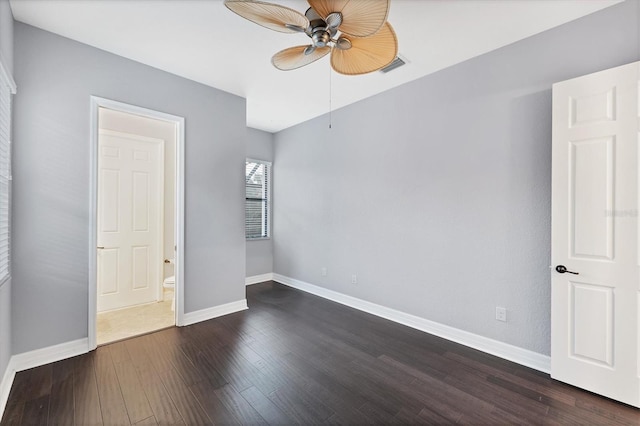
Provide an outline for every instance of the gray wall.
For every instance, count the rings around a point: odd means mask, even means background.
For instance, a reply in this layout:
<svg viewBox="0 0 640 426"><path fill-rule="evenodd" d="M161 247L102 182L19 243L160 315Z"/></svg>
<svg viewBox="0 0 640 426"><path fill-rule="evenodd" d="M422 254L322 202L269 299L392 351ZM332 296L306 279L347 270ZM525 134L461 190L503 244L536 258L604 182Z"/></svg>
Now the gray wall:
<svg viewBox="0 0 640 426"><path fill-rule="evenodd" d="M0 53L5 62L5 66L8 67L9 71L13 73L13 57L14 53L13 32L13 17L9 2L9 0L0 0Z"/></svg>
<svg viewBox="0 0 640 426"><path fill-rule="evenodd" d="M264 240L246 240L246 277L269 273L273 272L273 239L268 239ZM248 158L273 162L273 134L255 129L248 128L246 154ZM272 191L275 192L275 183L272 181ZM272 168L272 173L275 177L275 164Z"/></svg>
<svg viewBox="0 0 640 426"><path fill-rule="evenodd" d="M0 382L4 374L12 353L11 338L11 279L0 286ZM13 19L8 0L0 0L0 54L2 57L5 65L11 74L13 71Z"/></svg>
<svg viewBox="0 0 640 426"><path fill-rule="evenodd" d="M626 2L455 66L334 112L331 131L324 116L275 134L275 160L278 178L274 219L274 272L547 355L550 347L550 258L551 86L554 82L639 60L638 2ZM508 308L508 323L495 321L495 306ZM357 274L358 284L350 284L351 274ZM328 276L321 277L320 268L328 267Z"/></svg>
<svg viewBox="0 0 640 426"><path fill-rule="evenodd" d="M244 99L217 90L20 23L15 24L15 77L19 90L15 104L13 267L13 352L17 353L87 337L88 246L89 224L89 95L95 95L184 117L186 122L186 206L185 265L185 313L244 299L245 248L244 229L243 168L245 157L246 121Z"/></svg>

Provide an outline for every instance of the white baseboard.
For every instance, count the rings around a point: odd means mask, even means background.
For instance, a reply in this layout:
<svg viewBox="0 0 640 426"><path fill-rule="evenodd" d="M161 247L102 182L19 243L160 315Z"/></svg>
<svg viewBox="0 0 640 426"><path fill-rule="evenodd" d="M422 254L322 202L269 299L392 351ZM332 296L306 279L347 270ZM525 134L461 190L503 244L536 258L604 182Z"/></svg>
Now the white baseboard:
<svg viewBox="0 0 640 426"><path fill-rule="evenodd" d="M79 355L89 352L88 342L88 338L85 338L14 355L10 359L6 370L0 384L0 419L4 411L9 395L10 390L17 372L25 370Z"/></svg>
<svg viewBox="0 0 640 426"><path fill-rule="evenodd" d="M260 283L262 282L269 281L273 280L273 273L267 273L265 274L258 275L247 277L245 279L245 285L247 286Z"/></svg>
<svg viewBox="0 0 640 426"><path fill-rule="evenodd" d="M16 372L12 365L11 358L0 383L0 419L2 418L8 399L9 395L15 376Z"/></svg>
<svg viewBox="0 0 640 426"><path fill-rule="evenodd" d="M233 302L184 314L183 321L183 325L187 326L190 325L218 317L248 309L246 298L238 301Z"/></svg>
<svg viewBox="0 0 640 426"><path fill-rule="evenodd" d="M495 340L432 321L373 303L285 276L273 273L273 280L286 285L333 301L410 327L484 352L546 373L550 372L551 361L549 356L545 355Z"/></svg>
<svg viewBox="0 0 640 426"><path fill-rule="evenodd" d="M64 343L43 348L19 354L12 356L10 363L16 372L25 370L79 355L89 352L88 345L88 338L84 338Z"/></svg>

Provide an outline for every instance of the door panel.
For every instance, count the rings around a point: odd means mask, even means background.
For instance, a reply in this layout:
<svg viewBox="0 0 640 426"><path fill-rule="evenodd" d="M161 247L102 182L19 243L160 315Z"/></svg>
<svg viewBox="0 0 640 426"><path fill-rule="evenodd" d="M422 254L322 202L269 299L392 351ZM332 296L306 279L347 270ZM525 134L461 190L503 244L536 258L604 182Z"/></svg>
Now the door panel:
<svg viewBox="0 0 640 426"><path fill-rule="evenodd" d="M639 287L638 170L638 63L625 66L556 84L553 89L552 266L563 265L569 270L580 274L559 273L552 269L552 377L605 396L640 407L638 293Z"/></svg>
<svg viewBox="0 0 640 426"><path fill-rule="evenodd" d="M149 246L144 246L142 247L133 247L133 289L136 290L144 289L148 288L150 284L149 279L149 271L152 261L149 255Z"/></svg>
<svg viewBox="0 0 640 426"><path fill-rule="evenodd" d="M99 135L98 186L98 312L157 301L162 279L162 228L164 141L139 136L101 130Z"/></svg>
<svg viewBox="0 0 640 426"><path fill-rule="evenodd" d="M613 247L613 220L612 215L603 214L603 212L611 212L613 208L613 167L614 147L613 138L592 139L570 142L570 154L569 163L571 168L569 185L570 189L569 203L570 215L569 224L571 235L571 252L573 257L597 258L611 260Z"/></svg>
<svg viewBox="0 0 640 426"><path fill-rule="evenodd" d="M149 219L152 214L149 210L150 205L149 200L150 194L149 181L149 177L148 173L142 172L133 172L133 198L132 202L133 218L133 231L140 232L149 232Z"/></svg>
<svg viewBox="0 0 640 426"><path fill-rule="evenodd" d="M571 282L571 310L570 314L571 322L569 339L572 343L571 355L582 360L595 362L602 365L612 367L613 340L613 289L609 287Z"/></svg>
<svg viewBox="0 0 640 426"><path fill-rule="evenodd" d="M99 232L119 232L119 215L120 183L120 170L101 169L99 179L99 191L101 195L103 203L103 207L99 212Z"/></svg>
<svg viewBox="0 0 640 426"><path fill-rule="evenodd" d="M616 104L615 87L607 89L606 86L604 91L593 91L583 96L575 95L570 97L570 122L569 126L572 128L577 126L595 124L615 121L615 106Z"/></svg>
<svg viewBox="0 0 640 426"><path fill-rule="evenodd" d="M103 249L100 253L101 261L98 266L99 282L103 283L99 290L99 295L105 295L117 293L119 285L119 261L118 256L119 252L119 248L112 248L108 249Z"/></svg>

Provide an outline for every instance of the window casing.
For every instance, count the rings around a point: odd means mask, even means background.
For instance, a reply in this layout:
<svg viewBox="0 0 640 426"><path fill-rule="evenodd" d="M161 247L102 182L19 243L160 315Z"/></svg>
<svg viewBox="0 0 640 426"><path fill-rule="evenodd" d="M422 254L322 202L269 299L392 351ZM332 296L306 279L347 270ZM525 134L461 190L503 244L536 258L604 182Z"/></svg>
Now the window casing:
<svg viewBox="0 0 640 426"><path fill-rule="evenodd" d="M11 162L11 134L12 112L12 96L15 92L15 84L0 59L0 287L10 278L10 216Z"/></svg>
<svg viewBox="0 0 640 426"><path fill-rule="evenodd" d="M245 232L247 240L270 238L271 234L270 224L271 216L271 163L259 160L247 159L245 171L245 192L246 196L245 209Z"/></svg>

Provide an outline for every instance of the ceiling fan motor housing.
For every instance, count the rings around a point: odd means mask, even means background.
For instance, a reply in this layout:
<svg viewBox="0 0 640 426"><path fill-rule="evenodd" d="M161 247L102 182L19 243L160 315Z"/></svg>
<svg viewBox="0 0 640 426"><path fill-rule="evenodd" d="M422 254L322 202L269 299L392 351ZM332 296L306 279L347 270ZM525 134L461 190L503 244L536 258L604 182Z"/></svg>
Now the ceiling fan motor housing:
<svg viewBox="0 0 640 426"><path fill-rule="evenodd" d="M311 36L314 46L319 47L324 47L328 45L331 40L331 37L328 31L324 30L320 30L313 32L312 37Z"/></svg>
<svg viewBox="0 0 640 426"><path fill-rule="evenodd" d="M312 40L315 47L324 47L328 45L331 40L331 35L328 29L327 23L321 19L315 19L310 21L309 30L308 34L309 34Z"/></svg>

